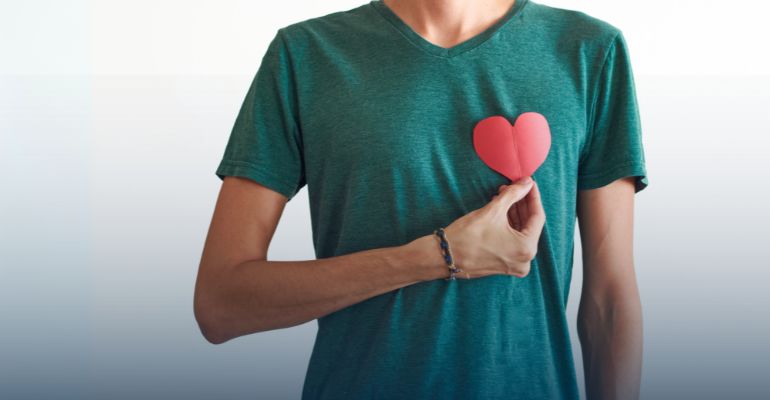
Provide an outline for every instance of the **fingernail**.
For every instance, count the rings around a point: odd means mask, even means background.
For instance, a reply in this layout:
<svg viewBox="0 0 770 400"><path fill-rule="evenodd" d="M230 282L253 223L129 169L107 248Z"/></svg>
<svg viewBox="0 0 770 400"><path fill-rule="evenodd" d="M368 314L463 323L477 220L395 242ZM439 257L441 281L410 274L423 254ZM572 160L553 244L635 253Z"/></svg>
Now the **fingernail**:
<svg viewBox="0 0 770 400"><path fill-rule="evenodd" d="M519 183L524 184L528 184L533 181L532 180L530 176L528 176L521 179L520 179Z"/></svg>

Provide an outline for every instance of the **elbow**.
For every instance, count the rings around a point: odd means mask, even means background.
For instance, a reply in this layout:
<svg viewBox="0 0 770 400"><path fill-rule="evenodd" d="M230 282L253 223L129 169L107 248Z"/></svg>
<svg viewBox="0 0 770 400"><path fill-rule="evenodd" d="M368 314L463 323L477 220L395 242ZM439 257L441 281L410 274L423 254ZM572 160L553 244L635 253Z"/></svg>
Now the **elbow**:
<svg viewBox="0 0 770 400"><path fill-rule="evenodd" d="M194 316L202 335L209 343L217 345L224 343L232 339L247 333L255 333L274 329L267 324L263 323L264 318L252 319L253 325L247 330L237 322L243 319L236 317L229 310L233 308L226 305L216 296L206 292L196 291L194 301Z"/></svg>
<svg viewBox="0 0 770 400"><path fill-rule="evenodd" d="M195 316L198 326L204 338L210 343L215 345L224 343L230 339L218 323L212 320L213 318L207 314L196 311Z"/></svg>
<svg viewBox="0 0 770 400"><path fill-rule="evenodd" d="M216 345L221 344L226 342L231 339L221 331L214 326L209 325L205 324L199 322L199 327L204 338L210 343Z"/></svg>
<svg viewBox="0 0 770 400"><path fill-rule="evenodd" d="M202 335L209 343L217 345L227 342L232 338L227 331L225 326L222 322L221 314L218 310L218 308L203 300L203 296L196 291L194 302L194 316Z"/></svg>
<svg viewBox="0 0 770 400"><path fill-rule="evenodd" d="M194 293L194 316L201 333L210 344L221 344L243 335L276 329L270 322L269 314L265 311L267 307L258 307L251 309L244 316L245 308L241 303L243 296L232 295L237 288L231 289L234 285L230 285L221 277L199 276ZM252 299L257 303L262 303L257 299Z"/></svg>

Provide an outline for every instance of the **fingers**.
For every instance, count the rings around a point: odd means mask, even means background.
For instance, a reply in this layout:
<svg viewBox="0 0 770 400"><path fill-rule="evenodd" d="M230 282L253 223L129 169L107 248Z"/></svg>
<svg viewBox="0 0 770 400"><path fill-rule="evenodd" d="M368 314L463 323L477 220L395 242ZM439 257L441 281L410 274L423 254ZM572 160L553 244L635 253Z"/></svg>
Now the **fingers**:
<svg viewBox="0 0 770 400"><path fill-rule="evenodd" d="M509 208L507 212L507 218L510 226L514 229L519 230L521 227L521 220L516 206L520 203L516 203L513 207ZM507 187L507 185L500 185L498 188L498 196L502 191L503 189Z"/></svg>
<svg viewBox="0 0 770 400"><path fill-rule="evenodd" d="M535 233L539 235L545 222L546 215L542 204L538 184L534 183L525 202L529 211L527 216L527 220L522 230L523 233Z"/></svg>
<svg viewBox="0 0 770 400"><path fill-rule="evenodd" d="M493 206L498 207L504 207L508 224L515 230L520 231L527 217L527 213L523 209L524 202L520 201L526 194L533 181L530 177L526 177L508 185L501 185L496 188L498 193L495 197L498 203Z"/></svg>
<svg viewBox="0 0 770 400"><path fill-rule="evenodd" d="M528 204L530 200L527 198L531 196L531 188L530 190L522 201L517 202L515 206L519 214L519 218L521 222L522 227L529 218L530 213ZM533 184L534 187L534 181Z"/></svg>
<svg viewBox="0 0 770 400"><path fill-rule="evenodd" d="M520 230L522 226L521 221L521 220L517 211L517 205L520 203L516 203L515 205L508 210L507 215L509 223L513 229L518 230Z"/></svg>
<svg viewBox="0 0 770 400"><path fill-rule="evenodd" d="M528 176L512 184L505 187L493 201L495 207L500 207L506 213L514 203L522 199L530 190L534 182Z"/></svg>
<svg viewBox="0 0 770 400"><path fill-rule="evenodd" d="M518 201L511 206L511 210L516 216L516 218L517 224L513 227L517 230L521 230L523 224L526 219L526 214L523 213L521 209L521 204L522 206L523 201Z"/></svg>

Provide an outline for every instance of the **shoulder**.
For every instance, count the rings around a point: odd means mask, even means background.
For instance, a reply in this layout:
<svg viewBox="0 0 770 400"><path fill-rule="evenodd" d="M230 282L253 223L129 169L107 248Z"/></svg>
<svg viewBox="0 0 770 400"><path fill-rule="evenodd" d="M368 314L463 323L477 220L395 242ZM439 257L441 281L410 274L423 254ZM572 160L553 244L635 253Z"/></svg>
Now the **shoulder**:
<svg viewBox="0 0 770 400"><path fill-rule="evenodd" d="M599 47L607 48L621 33L621 29L612 23L579 10L554 7L529 0L523 18L527 18L549 32L569 41L595 45Z"/></svg>
<svg viewBox="0 0 770 400"><path fill-rule="evenodd" d="M370 4L367 3L350 9L338 11L310 18L292 23L284 26L278 29L277 35L283 37L287 42L300 45L314 40L328 41L349 38L357 32L362 30L371 25L370 19L372 10Z"/></svg>

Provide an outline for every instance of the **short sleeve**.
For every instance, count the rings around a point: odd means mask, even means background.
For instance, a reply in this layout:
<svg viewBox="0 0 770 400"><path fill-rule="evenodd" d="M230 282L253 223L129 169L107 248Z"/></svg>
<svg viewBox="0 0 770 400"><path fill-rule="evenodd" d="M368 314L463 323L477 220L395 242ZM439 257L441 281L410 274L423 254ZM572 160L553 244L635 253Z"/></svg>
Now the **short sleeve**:
<svg viewBox="0 0 770 400"><path fill-rule="evenodd" d="M639 192L648 186L648 182L642 138L641 124L632 69L627 45L622 32L618 32L607 51L596 86L592 110L590 114L586 141L580 155L577 182L578 190L594 189L608 184L618 179L631 176L635 178L635 192Z"/></svg>
<svg viewBox="0 0 770 400"><path fill-rule="evenodd" d="M286 196L289 200L306 184L305 177L302 142L297 113L295 84L289 52L280 28L269 45L249 88L232 128L222 159L215 173L222 180L227 176L237 176L250 179Z"/></svg>

